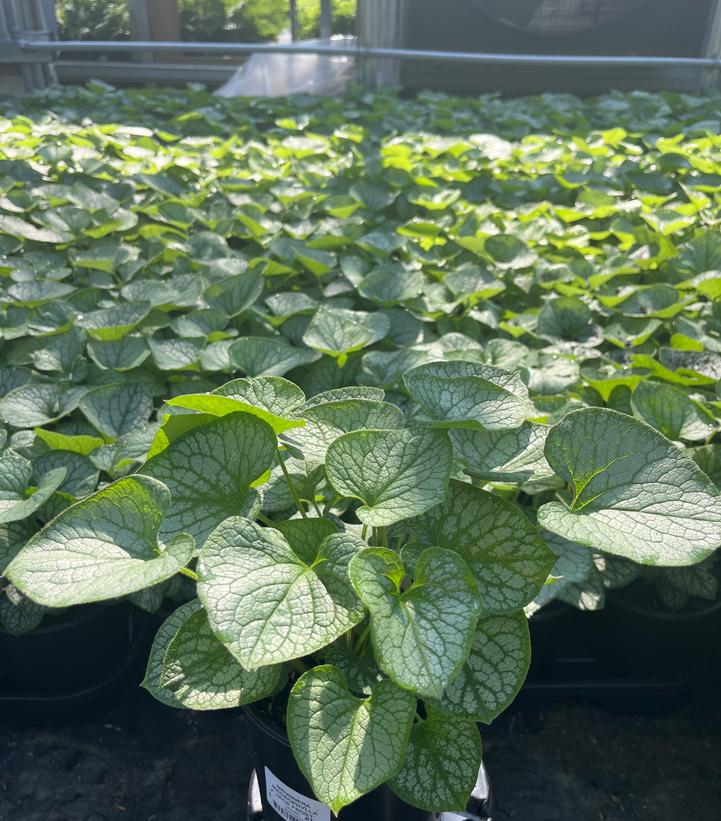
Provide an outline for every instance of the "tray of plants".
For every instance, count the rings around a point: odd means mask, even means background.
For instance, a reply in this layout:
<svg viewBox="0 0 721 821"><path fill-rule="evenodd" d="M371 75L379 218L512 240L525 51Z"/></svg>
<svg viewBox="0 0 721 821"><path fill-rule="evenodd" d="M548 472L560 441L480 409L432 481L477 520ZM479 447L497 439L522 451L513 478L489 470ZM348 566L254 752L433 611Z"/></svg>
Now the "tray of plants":
<svg viewBox="0 0 721 821"><path fill-rule="evenodd" d="M515 701L531 667L531 625L537 649L528 693L563 679L585 686L667 686L652 669L672 641L681 646L695 632L705 646L716 629L714 557L721 543L721 250L717 164L718 100L686 95L612 95L597 99L461 100L431 94L404 101L384 92L332 99L224 100L199 89L121 91L95 84L2 102L0 127L0 549L3 624L12 625L47 611L124 617L95 632L113 637L110 649L89 638L82 647L89 665L130 652L125 598L154 610L177 587L151 645L143 684L163 705L185 710L249 710L257 780L266 815L301 799L328 817L401 812L404 820L488 813L480 732ZM679 607L659 649L630 624L656 600ZM641 658L633 644L646 643L649 663L609 677L587 664ZM665 655L669 675L688 672L682 655ZM37 650L69 675L79 672L38 643ZM39 666L27 668L26 682L44 675Z"/></svg>

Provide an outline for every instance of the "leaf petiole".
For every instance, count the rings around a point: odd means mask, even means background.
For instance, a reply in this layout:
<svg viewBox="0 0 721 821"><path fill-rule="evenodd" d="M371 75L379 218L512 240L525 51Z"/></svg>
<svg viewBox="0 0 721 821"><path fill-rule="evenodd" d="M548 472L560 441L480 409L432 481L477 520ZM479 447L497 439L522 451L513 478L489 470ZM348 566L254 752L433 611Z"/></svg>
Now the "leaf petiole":
<svg viewBox="0 0 721 821"><path fill-rule="evenodd" d="M279 450L276 450L276 457L283 473L291 495L298 510L303 518L308 518L306 512L288 471Z"/></svg>

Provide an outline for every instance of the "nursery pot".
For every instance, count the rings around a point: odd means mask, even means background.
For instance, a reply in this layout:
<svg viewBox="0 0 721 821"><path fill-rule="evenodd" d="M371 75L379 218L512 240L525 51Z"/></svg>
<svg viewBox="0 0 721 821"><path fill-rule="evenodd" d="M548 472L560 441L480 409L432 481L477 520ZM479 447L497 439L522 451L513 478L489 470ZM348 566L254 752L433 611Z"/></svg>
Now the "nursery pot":
<svg viewBox="0 0 721 821"><path fill-rule="evenodd" d="M563 602L554 601L531 616L529 622L532 651L532 665L529 677L557 675L558 655L566 652L567 648L576 644L578 639L578 611Z"/></svg>
<svg viewBox="0 0 721 821"><path fill-rule="evenodd" d="M631 600L622 592L615 592L608 596L606 606L608 628L612 633L616 650L629 673L636 675L659 676L692 674L701 672L709 667L719 652L721 625L721 602L678 612L664 610Z"/></svg>
<svg viewBox="0 0 721 821"><path fill-rule="evenodd" d="M251 740L259 798L262 805L262 812L254 803L255 782L251 786L248 813L248 821L334 821L338 818L342 821L436 821L462 817L451 813L436 814L415 808L402 801L385 785L362 797L336 815L326 806L317 801L310 786L296 764L287 735L268 715L253 705L244 708L250 724ZM489 800L487 782L484 769L479 775L480 789L485 790L486 806ZM488 818L484 813L480 818Z"/></svg>
<svg viewBox="0 0 721 821"><path fill-rule="evenodd" d="M77 707L99 700L122 685L139 667L140 660L147 649L145 638L147 631L137 618L136 609L126 602L74 607L56 616L47 616L37 629L17 637L0 630L0 708L11 709L54 707Z"/></svg>

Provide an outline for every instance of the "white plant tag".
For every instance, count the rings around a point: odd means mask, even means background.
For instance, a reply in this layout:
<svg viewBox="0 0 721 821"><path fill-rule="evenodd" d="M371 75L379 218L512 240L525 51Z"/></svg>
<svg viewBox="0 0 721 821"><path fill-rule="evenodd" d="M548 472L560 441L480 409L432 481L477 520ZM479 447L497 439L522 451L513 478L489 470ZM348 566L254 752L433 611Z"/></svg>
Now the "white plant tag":
<svg viewBox="0 0 721 821"><path fill-rule="evenodd" d="M265 766L266 798L269 805L286 821L331 821L330 807L297 792L281 781Z"/></svg>

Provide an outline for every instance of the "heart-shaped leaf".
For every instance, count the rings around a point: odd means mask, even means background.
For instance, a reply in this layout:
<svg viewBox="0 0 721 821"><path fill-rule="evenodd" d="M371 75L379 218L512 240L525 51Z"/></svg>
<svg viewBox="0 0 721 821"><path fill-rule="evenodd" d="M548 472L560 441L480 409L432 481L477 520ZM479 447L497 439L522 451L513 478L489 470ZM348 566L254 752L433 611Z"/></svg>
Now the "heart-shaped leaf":
<svg viewBox="0 0 721 821"><path fill-rule="evenodd" d="M337 358L341 366L350 353L369 346L383 338L390 332L390 322L384 314L378 312L370 313L326 306L322 305L315 314L303 337L303 341L308 347Z"/></svg>
<svg viewBox="0 0 721 821"><path fill-rule="evenodd" d="M369 611L371 618L371 632L376 659L382 670L399 686L425 696L439 698L450 682L454 680L468 656L478 617L479 604L477 586L465 563L457 553L440 548L430 548L422 552L415 568L413 585L403 590L406 569L398 554L386 548L365 548L350 563L350 577L357 594Z"/></svg>
<svg viewBox="0 0 721 821"><path fill-rule="evenodd" d="M479 620L468 659L454 681L449 684L441 698L431 702L443 713L489 724L511 704L522 686L527 674L531 658L531 648L528 621L522 610L515 613L482 616Z"/></svg>
<svg viewBox="0 0 721 821"><path fill-rule="evenodd" d="M402 800L412 805L433 812L463 812L476 783L482 755L481 738L475 722L449 717L428 707L426 719L416 723L411 732L407 753L400 771L388 784Z"/></svg>
<svg viewBox="0 0 721 821"><path fill-rule="evenodd" d="M473 477L487 481L502 482L520 482L524 483L547 478L554 474L544 457L543 449L549 428L545 426L524 422L521 426L510 430L500 430L490 431L459 428L450 430L449 433L456 457L465 467L467 472Z"/></svg>
<svg viewBox="0 0 721 821"><path fill-rule="evenodd" d="M112 439L118 438L148 421L153 410L153 399L142 384L125 383L123 384L102 386L87 393L82 399L79 406L92 425L102 434Z"/></svg>
<svg viewBox="0 0 721 821"><path fill-rule="evenodd" d="M45 425L71 413L77 406L85 391L83 387L66 385L57 382L53 383L27 383L12 390L0 401L0 416L10 425L17 428L31 428Z"/></svg>
<svg viewBox="0 0 721 821"><path fill-rule="evenodd" d="M519 376L493 366L461 361L433 362L414 368L403 377L405 385L412 398L420 405L426 418L433 424L444 427L472 427L493 430L519 427L527 417L535 415L535 408L528 398L528 391Z"/></svg>
<svg viewBox="0 0 721 821"><path fill-rule="evenodd" d="M122 339L139 325L148 314L151 307L149 302L129 302L118 304L109 308L102 308L80 316L76 319L78 326L86 329L92 338L105 341Z"/></svg>
<svg viewBox="0 0 721 821"><path fill-rule="evenodd" d="M207 394L185 394L168 400L167 405L182 407L217 416L221 416L231 413L241 411L257 416L271 426L276 433L280 433L291 428L303 426L303 420L295 418L305 401L305 396L299 387L280 377L260 377L234 380Z"/></svg>
<svg viewBox="0 0 721 821"><path fill-rule="evenodd" d="M25 519L41 507L61 485L66 475L66 468L56 467L45 472L40 479L36 487L31 487L33 472L33 463L11 450L6 450L0 457L0 523L6 523Z"/></svg>
<svg viewBox="0 0 721 821"><path fill-rule="evenodd" d="M230 360L235 367L252 377L269 376L283 376L292 369L314 362L320 357L319 353L294 347L281 337L249 337L243 337L232 343L229 349Z"/></svg>
<svg viewBox="0 0 721 821"><path fill-rule="evenodd" d="M567 539L644 564L683 565L701 561L721 544L721 501L718 490L696 464L653 428L633 418L609 409L589 408L571 412L549 433L545 448L546 459L557 474L571 485L572 497L570 503L550 502L539 509L539 524Z"/></svg>
<svg viewBox="0 0 721 821"><path fill-rule="evenodd" d="M465 560L478 585L482 606L487 610L499 613L518 610L534 598L543 585L554 562L554 557L542 540L537 530L517 506L494 495L464 482L452 481L446 499L422 516L410 521L407 526L412 539L421 545L438 546L458 552Z"/></svg>
<svg viewBox="0 0 721 821"><path fill-rule="evenodd" d="M336 667L325 665L309 670L294 685L288 701L287 718L288 734L296 759L318 798L332 808L335 813L361 796L376 788L395 775L401 767L415 713L416 703L412 695L403 691L387 680L375 684L366 698L358 698L349 692L342 672Z"/></svg>
<svg viewBox="0 0 721 821"><path fill-rule="evenodd" d="M364 544L346 533L330 534L319 543L308 540L302 546L296 533L295 550L278 530L261 527L248 519L230 518L223 522L207 539L200 555L198 592L213 630L247 671L307 655L335 640L363 618L364 612L348 580L348 562ZM317 535L311 528L309 538Z"/></svg>
<svg viewBox="0 0 721 821"><path fill-rule="evenodd" d="M300 413L306 425L289 435L293 445L301 451L309 469L324 464L328 448L339 436L352 431L366 429L399 429L404 427L405 417L399 408L388 403L361 399L349 399L327 402L310 407Z"/></svg>
<svg viewBox="0 0 721 821"><path fill-rule="evenodd" d="M446 433L441 431L404 429L400 430L363 430L341 435L328 447L326 455L326 471L331 484L337 492L348 497L360 499L364 504L357 511L358 518L367 525L385 526L426 511L440 501L446 492L452 462L452 448Z"/></svg>
<svg viewBox="0 0 721 821"><path fill-rule="evenodd" d="M632 396L631 403L635 415L659 431L666 437L673 440L699 441L708 439L718 429L718 425L711 413L688 397L683 391L671 385L650 381L639 384Z"/></svg>
<svg viewBox="0 0 721 821"><path fill-rule="evenodd" d="M159 701L165 705L178 708L182 706L180 702L173 692L161 684L161 680L165 655L169 644L181 628L193 614L201 610L202 606L196 598L176 608L163 622L155 635L149 656L144 679L141 685Z"/></svg>
<svg viewBox="0 0 721 821"><path fill-rule="evenodd" d="M142 473L164 482L170 490L172 499L161 528L161 534L171 537L179 533L190 533L200 548L210 532L223 520L234 515L242 515L252 501L249 497L250 485L268 470L274 458L277 446L276 437L269 425L256 417L245 413L232 413L186 431L144 465Z"/></svg>
<svg viewBox="0 0 721 821"><path fill-rule="evenodd" d="M192 612L172 637L166 647L159 683L161 688L171 691L180 706L190 709L199 710L230 709L268 697L278 690L284 681L285 673L281 665L263 667L254 672L246 671L212 632L205 612L201 609Z"/></svg>
<svg viewBox="0 0 721 821"><path fill-rule="evenodd" d="M132 476L118 481L62 512L28 542L6 569L5 575L15 586L34 601L49 607L61 607L115 598L143 589L175 575L192 557L194 548L193 538L182 534L166 545L158 544L158 530L170 502L170 493L162 483L148 477Z"/></svg>

